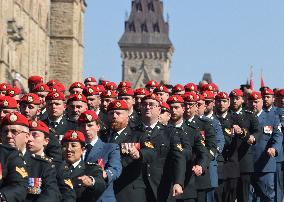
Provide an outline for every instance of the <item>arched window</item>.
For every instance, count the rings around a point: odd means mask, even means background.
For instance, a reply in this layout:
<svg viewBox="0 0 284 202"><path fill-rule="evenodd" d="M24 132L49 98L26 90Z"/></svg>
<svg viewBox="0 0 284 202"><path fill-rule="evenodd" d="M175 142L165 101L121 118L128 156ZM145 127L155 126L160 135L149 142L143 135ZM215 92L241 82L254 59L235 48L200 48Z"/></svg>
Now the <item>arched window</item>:
<svg viewBox="0 0 284 202"><path fill-rule="evenodd" d="M144 32L148 32L148 29L146 23L143 23L141 26L141 31Z"/></svg>

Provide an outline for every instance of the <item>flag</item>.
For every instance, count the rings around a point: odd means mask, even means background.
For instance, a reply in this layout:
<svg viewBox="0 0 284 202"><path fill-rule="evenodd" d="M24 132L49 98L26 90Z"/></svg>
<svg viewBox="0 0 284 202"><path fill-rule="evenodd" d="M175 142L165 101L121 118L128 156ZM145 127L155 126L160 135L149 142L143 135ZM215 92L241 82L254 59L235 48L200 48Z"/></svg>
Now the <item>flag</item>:
<svg viewBox="0 0 284 202"><path fill-rule="evenodd" d="M250 89L253 90L253 66L251 66L250 69Z"/></svg>
<svg viewBox="0 0 284 202"><path fill-rule="evenodd" d="M262 87L266 86L265 85L263 77L263 70L261 68L261 73L260 86Z"/></svg>

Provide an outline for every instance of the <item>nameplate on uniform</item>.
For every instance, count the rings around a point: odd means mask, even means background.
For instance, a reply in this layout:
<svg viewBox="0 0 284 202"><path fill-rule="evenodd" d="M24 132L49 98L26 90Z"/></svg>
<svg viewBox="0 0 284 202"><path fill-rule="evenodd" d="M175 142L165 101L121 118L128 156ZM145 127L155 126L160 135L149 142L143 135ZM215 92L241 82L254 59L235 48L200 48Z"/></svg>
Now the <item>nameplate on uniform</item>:
<svg viewBox="0 0 284 202"><path fill-rule="evenodd" d="M42 179L40 178L29 178L28 183L28 193L31 194L39 194L41 193Z"/></svg>
<svg viewBox="0 0 284 202"><path fill-rule="evenodd" d="M120 147L122 153L128 153L128 152L133 146L138 150L140 150L140 143L121 143L120 145L121 149Z"/></svg>
<svg viewBox="0 0 284 202"><path fill-rule="evenodd" d="M273 130L273 127L271 126L264 126L263 128L263 132L267 134L272 134Z"/></svg>

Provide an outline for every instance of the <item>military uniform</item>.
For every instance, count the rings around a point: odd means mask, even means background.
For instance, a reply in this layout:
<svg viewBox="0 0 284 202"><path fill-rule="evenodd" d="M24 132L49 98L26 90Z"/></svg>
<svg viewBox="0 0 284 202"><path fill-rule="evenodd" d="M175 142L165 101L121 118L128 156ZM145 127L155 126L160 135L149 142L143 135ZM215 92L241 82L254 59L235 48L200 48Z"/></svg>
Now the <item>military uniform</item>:
<svg viewBox="0 0 284 202"><path fill-rule="evenodd" d="M133 109L132 115L131 113L129 116L129 121L128 126L129 124L130 128L135 128L135 127L140 125L141 123L141 119L136 111L136 110Z"/></svg>
<svg viewBox="0 0 284 202"><path fill-rule="evenodd" d="M26 151L24 155L24 159L26 163L28 174L28 193L27 197L25 201L35 201L39 202L40 201L44 202L48 201L53 202L60 201L60 193L57 185L56 172L55 166L51 164L51 160L46 157L40 156L33 154L32 154L28 151Z"/></svg>
<svg viewBox="0 0 284 202"><path fill-rule="evenodd" d="M28 174L21 154L13 148L9 146L7 146L0 144L0 201L4 201L5 200L9 202L23 201L25 199L27 192L27 184Z"/></svg>
<svg viewBox="0 0 284 202"><path fill-rule="evenodd" d="M99 165L95 163L86 162L80 161L78 165L74 168L69 167L71 174L70 174L73 186L76 192L76 201L79 202L84 202L88 201L89 202L94 202L98 199L105 189L105 182L102 176L102 171ZM84 175L93 177L95 181L94 185L90 187L86 187L81 183L83 182L77 178Z"/></svg>

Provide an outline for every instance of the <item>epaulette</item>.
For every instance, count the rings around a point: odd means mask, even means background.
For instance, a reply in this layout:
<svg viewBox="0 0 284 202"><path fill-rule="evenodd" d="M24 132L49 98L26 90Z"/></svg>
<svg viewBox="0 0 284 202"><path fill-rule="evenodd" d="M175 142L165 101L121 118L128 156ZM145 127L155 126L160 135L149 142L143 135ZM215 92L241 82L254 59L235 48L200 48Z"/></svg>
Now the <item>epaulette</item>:
<svg viewBox="0 0 284 202"><path fill-rule="evenodd" d="M254 112L249 110L244 110L244 112L251 114L255 113Z"/></svg>
<svg viewBox="0 0 284 202"><path fill-rule="evenodd" d="M35 155L37 154L31 154L32 158L46 162L51 163L52 163L52 160L49 158L45 156Z"/></svg>

